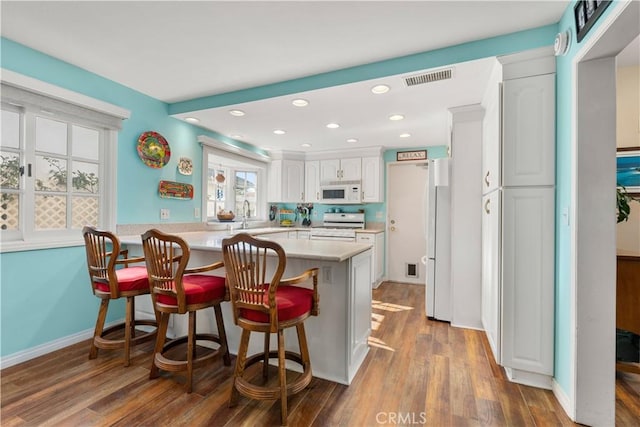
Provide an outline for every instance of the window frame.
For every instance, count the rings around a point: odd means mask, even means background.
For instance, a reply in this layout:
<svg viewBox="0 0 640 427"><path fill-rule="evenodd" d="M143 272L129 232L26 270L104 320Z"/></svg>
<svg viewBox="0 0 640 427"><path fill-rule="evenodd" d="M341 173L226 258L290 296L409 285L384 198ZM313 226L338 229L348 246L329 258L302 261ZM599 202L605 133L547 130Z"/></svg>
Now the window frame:
<svg viewBox="0 0 640 427"><path fill-rule="evenodd" d="M218 169L224 169L227 175L224 185L225 189L225 210L235 209L235 177L236 171L256 172L257 176L257 185L258 192L256 203L255 215L247 219L251 222L265 221L267 216L267 194L268 190L267 175L267 163L248 156L232 153L214 146L210 143L203 142L203 137L198 138L202 144L203 149L202 162L203 167L202 198L202 203L203 221L209 224L218 224L219 222L215 216L210 216L207 210L208 192L209 158L212 155L215 159L212 163ZM239 221L243 218L241 212L234 212L236 216L234 220Z"/></svg>
<svg viewBox="0 0 640 427"><path fill-rule="evenodd" d="M34 135L29 135L28 129L35 130L35 117L40 116L50 119L59 119L78 126L100 130L98 169L100 179L98 227L109 229L115 229L117 206L117 146L120 121L131 116L129 111L117 106L7 70L1 69L3 76L2 87L11 89L6 96L4 89L1 99L3 109L21 112L20 140L21 165L34 164L36 149ZM73 228L71 223L68 228L56 230L35 230L34 204L35 198L34 184L35 178L26 186L26 174L21 177L20 193L22 193L19 217L19 229L8 233L3 232L0 247L0 253L78 246L85 245L79 229ZM33 195L24 207L27 191L32 191ZM73 194L73 189L67 189L68 193ZM28 222L26 215L32 216ZM46 112L53 111L53 115Z"/></svg>

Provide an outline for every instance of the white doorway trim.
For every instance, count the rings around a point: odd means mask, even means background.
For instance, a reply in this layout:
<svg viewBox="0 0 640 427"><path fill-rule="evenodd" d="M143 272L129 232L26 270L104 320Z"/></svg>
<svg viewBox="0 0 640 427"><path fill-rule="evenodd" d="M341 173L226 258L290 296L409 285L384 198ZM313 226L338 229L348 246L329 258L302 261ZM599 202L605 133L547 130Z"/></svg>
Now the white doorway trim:
<svg viewBox="0 0 640 427"><path fill-rule="evenodd" d="M571 311L573 338L571 346L572 373L572 388L569 393L570 408L565 408L576 422L591 425L613 425L615 421L615 258L616 247L614 205L615 191L616 116L615 111L615 56L638 35L639 2L624 2L609 14L593 35L572 60L573 88L571 199L571 261L570 282L572 298Z"/></svg>

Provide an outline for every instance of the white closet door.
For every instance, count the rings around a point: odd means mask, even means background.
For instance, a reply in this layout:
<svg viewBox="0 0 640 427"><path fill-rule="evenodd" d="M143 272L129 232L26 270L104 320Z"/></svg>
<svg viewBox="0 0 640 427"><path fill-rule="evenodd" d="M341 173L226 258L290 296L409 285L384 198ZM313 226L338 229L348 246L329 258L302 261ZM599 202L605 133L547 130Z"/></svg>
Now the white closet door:
<svg viewBox="0 0 640 427"><path fill-rule="evenodd" d="M555 74L540 75L503 81L503 126L502 157L502 186L555 185Z"/></svg>
<svg viewBox="0 0 640 427"><path fill-rule="evenodd" d="M502 310L503 314L502 329L502 366L547 375L553 375L554 303L554 188L520 188L503 190L502 245Z"/></svg>
<svg viewBox="0 0 640 427"><path fill-rule="evenodd" d="M501 192L497 190L483 197L482 228L482 322L496 362L501 364L501 295L500 270L501 206Z"/></svg>

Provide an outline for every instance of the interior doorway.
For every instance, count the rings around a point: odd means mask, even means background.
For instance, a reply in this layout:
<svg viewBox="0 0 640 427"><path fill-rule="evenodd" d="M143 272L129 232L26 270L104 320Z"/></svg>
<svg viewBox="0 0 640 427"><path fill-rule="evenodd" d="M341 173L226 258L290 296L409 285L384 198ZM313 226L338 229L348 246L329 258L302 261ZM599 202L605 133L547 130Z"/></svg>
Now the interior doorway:
<svg viewBox="0 0 640 427"><path fill-rule="evenodd" d="M612 374L615 368L615 333L616 257L615 217L610 209L615 203L616 107L616 57L640 32L638 22L640 11L639 2L631 2L619 8L586 44L574 59L575 86L574 97L576 115L572 148L572 187L571 191L572 261L573 330L575 334L572 351L575 356L573 367L573 420L590 425L612 425L615 420L615 379Z"/></svg>
<svg viewBox="0 0 640 427"><path fill-rule="evenodd" d="M388 280L397 282L426 285L426 267L421 261L426 254L426 224L428 177L427 163L389 163L387 169L387 270Z"/></svg>

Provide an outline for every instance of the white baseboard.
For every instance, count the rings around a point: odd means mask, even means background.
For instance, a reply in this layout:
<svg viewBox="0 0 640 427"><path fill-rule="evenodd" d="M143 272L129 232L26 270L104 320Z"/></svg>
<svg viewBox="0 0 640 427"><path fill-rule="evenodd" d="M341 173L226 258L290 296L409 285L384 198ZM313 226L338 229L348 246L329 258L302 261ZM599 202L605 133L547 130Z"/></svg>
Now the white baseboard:
<svg viewBox="0 0 640 427"><path fill-rule="evenodd" d="M7 368L27 361L63 348L91 338L93 337L94 329L92 328L68 336L57 339L53 341L14 353L0 358L0 369ZM122 319L105 325L105 329L123 321ZM88 355L89 348L87 348L87 353Z"/></svg>
<svg viewBox="0 0 640 427"><path fill-rule="evenodd" d="M552 390L554 395L569 418L574 422L576 422L576 419L573 406L572 407L571 401L569 397L556 381L554 377L551 384Z"/></svg>

